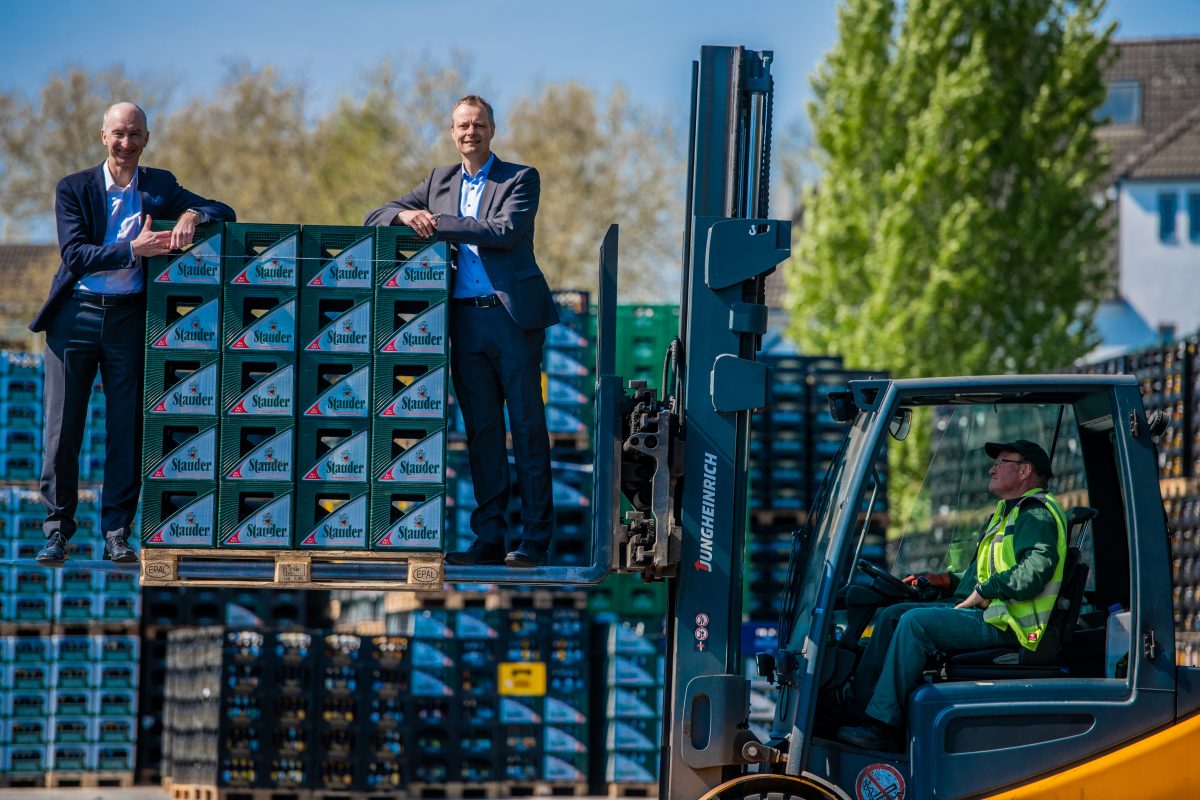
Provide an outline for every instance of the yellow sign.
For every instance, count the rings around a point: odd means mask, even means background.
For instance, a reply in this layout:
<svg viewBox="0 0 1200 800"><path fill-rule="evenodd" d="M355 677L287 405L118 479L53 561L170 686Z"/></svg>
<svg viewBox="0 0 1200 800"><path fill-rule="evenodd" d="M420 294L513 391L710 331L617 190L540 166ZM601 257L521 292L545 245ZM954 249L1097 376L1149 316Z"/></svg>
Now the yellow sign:
<svg viewBox="0 0 1200 800"><path fill-rule="evenodd" d="M546 666L544 662L505 662L498 665L499 684L499 695L504 696L544 696L546 692Z"/></svg>

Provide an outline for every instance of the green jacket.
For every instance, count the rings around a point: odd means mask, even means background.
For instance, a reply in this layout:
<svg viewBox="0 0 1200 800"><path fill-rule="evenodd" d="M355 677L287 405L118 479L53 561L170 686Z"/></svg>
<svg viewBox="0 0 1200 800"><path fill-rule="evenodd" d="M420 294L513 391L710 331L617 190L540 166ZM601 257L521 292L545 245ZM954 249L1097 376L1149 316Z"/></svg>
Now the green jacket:
<svg viewBox="0 0 1200 800"><path fill-rule="evenodd" d="M1028 600L1038 595L1045 584L1051 580L1058 564L1057 545L1057 526L1050 512L1043 505L1030 503L1017 516L1014 535L1014 548L1018 563L1011 569L994 575L980 587L982 596L987 599L1014 600ZM960 578L954 596L958 601L967 598L975 588L977 570L974 558ZM1007 515L1021 498L1004 501L1003 515Z"/></svg>

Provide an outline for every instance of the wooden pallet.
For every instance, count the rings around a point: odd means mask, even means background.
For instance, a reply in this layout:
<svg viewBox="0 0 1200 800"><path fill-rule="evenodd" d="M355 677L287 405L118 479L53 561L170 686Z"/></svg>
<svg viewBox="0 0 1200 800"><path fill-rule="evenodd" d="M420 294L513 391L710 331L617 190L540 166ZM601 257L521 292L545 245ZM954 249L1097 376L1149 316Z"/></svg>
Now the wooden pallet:
<svg viewBox="0 0 1200 800"><path fill-rule="evenodd" d="M17 636L21 637L50 636L53 632L53 625L48 622L5 622L0 624L0 636Z"/></svg>
<svg viewBox="0 0 1200 800"><path fill-rule="evenodd" d="M654 798L658 796L659 787L658 783L608 783L607 788L607 797L612 798Z"/></svg>
<svg viewBox="0 0 1200 800"><path fill-rule="evenodd" d="M588 795L588 784L581 782L562 782L530 781L528 782L509 782L502 784L501 795L506 798L537 797L580 797Z"/></svg>
<svg viewBox="0 0 1200 800"><path fill-rule="evenodd" d="M209 785L187 784L172 784L170 791L170 800L312 800L312 791L305 789L251 788L217 787Z"/></svg>
<svg viewBox="0 0 1200 800"><path fill-rule="evenodd" d="M39 772L34 772L24 773L19 772L15 773L0 773L0 788L40 788L45 787L46 775L49 773Z"/></svg>
<svg viewBox="0 0 1200 800"><path fill-rule="evenodd" d="M45 786L52 789L57 788L128 788L134 786L134 775L132 771L97 771L63 772L56 771L47 773Z"/></svg>
<svg viewBox="0 0 1200 800"><path fill-rule="evenodd" d="M340 589L394 591L441 591L443 587L443 555L439 552L405 552L328 550L322 551L202 549L147 549L142 553L141 570L141 586L174 586L307 589ZM313 580L312 563L334 561L359 562L404 562L408 565L406 582ZM184 579L180 577L179 565L182 559L219 561L235 575L238 563L267 562L274 564L274 579Z"/></svg>
<svg viewBox="0 0 1200 800"><path fill-rule="evenodd" d="M86 621L59 621L52 624L52 635L139 635L139 622L136 620L116 621L88 620Z"/></svg>
<svg viewBox="0 0 1200 800"><path fill-rule="evenodd" d="M439 594L410 594L390 593L383 597L383 613L398 613L428 609L462 610L468 608L488 610L521 609L526 608L539 609L569 608L582 609L587 607L588 594L579 591L559 592L542 589L526 591L505 589L487 592L469 591L450 591Z"/></svg>

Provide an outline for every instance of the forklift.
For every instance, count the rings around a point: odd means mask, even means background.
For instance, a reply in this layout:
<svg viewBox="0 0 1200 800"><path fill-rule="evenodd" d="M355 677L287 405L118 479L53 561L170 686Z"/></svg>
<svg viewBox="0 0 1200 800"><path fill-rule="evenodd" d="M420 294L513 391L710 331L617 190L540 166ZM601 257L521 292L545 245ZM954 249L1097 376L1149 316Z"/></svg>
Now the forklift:
<svg viewBox="0 0 1200 800"><path fill-rule="evenodd" d="M768 368L754 360L768 321L762 279L790 254L790 223L767 218L772 97L771 52L706 46L694 66L679 338L666 355L660 392L614 376L617 231L611 228L601 251L594 509L597 568L610 555L612 570L668 582L668 646L659 796L671 800L769 798L878 800L976 798L1200 797L1200 778L1187 760L1200 746L1200 669L1176 666L1170 554L1154 438L1163 433L1165 418L1148 419L1133 376L1054 375L858 380L829 395L830 410L848 434L793 541L777 651L755 655L759 674L777 689L776 716L765 742L751 732L740 632L748 512L750 413L768 405ZM1056 476L1050 487L1070 511L1069 566L1047 638L1040 648L939 654L907 701L903 751L869 751L838 742L836 692L852 678L876 609L926 597L901 579L921 571L963 572L996 501L987 492L986 441L1040 441L1051 456ZM934 451L914 454L925 466L920 491L898 519L886 506L885 448L904 449L915 426L933 431ZM884 567L861 557L868 529L883 517L890 526Z"/></svg>

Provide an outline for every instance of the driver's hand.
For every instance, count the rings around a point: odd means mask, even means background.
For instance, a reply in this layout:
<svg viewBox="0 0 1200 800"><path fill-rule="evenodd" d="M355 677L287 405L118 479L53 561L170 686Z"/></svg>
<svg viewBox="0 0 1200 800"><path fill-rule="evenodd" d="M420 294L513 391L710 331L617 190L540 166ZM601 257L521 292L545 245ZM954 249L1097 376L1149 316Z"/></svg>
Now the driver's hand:
<svg viewBox="0 0 1200 800"><path fill-rule="evenodd" d="M952 576L950 573L921 573L908 575L901 580L914 588L919 588L918 581L923 578L926 580L928 585L942 592L951 592Z"/></svg>

